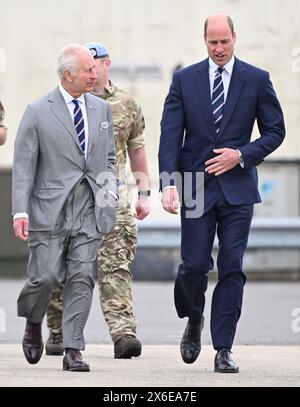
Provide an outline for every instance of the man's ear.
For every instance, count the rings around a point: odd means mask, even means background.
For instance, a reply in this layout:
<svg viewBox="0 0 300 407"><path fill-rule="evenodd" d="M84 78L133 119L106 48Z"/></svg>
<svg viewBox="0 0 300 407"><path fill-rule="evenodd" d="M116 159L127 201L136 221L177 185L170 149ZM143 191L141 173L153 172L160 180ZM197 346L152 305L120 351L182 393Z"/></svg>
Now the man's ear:
<svg viewBox="0 0 300 407"><path fill-rule="evenodd" d="M72 74L68 69L64 69L64 75L65 79L69 82L72 82L73 80L74 75L72 75Z"/></svg>

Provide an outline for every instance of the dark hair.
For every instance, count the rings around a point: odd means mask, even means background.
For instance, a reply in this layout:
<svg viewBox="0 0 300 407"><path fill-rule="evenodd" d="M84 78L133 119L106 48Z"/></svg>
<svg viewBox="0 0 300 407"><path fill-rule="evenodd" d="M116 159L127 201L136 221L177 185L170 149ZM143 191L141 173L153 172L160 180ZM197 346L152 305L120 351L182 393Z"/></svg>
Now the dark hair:
<svg viewBox="0 0 300 407"><path fill-rule="evenodd" d="M232 19L228 16L226 16L229 28L230 28L232 34L234 34L234 27ZM205 21L204 26L204 35L206 38L207 30L208 22L209 18L208 17Z"/></svg>

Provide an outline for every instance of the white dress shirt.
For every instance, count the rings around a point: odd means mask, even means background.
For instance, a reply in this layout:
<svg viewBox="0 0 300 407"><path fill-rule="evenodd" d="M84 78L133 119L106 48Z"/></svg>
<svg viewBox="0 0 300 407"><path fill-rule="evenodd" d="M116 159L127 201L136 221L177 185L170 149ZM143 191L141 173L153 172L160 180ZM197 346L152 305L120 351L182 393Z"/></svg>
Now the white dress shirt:
<svg viewBox="0 0 300 407"><path fill-rule="evenodd" d="M222 77L224 89L224 102L226 102L226 100L230 83L232 73L235 60L235 59L234 55L227 64L223 66L224 70L222 74ZM211 96L212 98L214 79L215 81L216 72L219 67L210 57L209 59L209 72L210 88Z"/></svg>
<svg viewBox="0 0 300 407"><path fill-rule="evenodd" d="M87 116L84 93L78 98L76 99L79 103L82 113L84 122L85 138L85 159L87 159L88 143L89 138L89 134ZM75 104L72 102L74 99L63 87L60 83L59 85L59 89L66 103L72 119L73 124L74 122L74 112Z"/></svg>
<svg viewBox="0 0 300 407"><path fill-rule="evenodd" d="M226 100L233 70L235 59L234 55L227 64L223 66L224 70L222 74L222 77L224 89L224 103L226 103ZM211 98L212 96L213 90L213 86L217 70L219 66L210 58L209 59L209 76L210 84ZM244 167L244 162L241 156L241 162L240 160L239 164L243 169ZM239 154L241 154L239 150L238 149Z"/></svg>

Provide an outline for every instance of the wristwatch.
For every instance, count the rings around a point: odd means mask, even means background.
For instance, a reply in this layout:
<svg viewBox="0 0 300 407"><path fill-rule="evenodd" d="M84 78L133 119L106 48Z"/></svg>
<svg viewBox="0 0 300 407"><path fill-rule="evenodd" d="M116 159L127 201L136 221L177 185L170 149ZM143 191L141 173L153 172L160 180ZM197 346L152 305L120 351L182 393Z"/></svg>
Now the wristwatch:
<svg viewBox="0 0 300 407"><path fill-rule="evenodd" d="M146 196L146 197L150 196L151 192L151 190L139 190L138 192L138 196Z"/></svg>
<svg viewBox="0 0 300 407"><path fill-rule="evenodd" d="M244 162L242 154L240 150L238 149L235 150L238 152L238 160L240 164L244 164Z"/></svg>

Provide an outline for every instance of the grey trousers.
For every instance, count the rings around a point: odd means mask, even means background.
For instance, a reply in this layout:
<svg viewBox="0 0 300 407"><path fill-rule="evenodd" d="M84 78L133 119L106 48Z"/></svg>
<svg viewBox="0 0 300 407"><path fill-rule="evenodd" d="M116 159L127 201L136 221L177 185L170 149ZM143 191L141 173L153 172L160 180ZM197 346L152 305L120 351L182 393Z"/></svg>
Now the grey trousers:
<svg viewBox="0 0 300 407"><path fill-rule="evenodd" d="M29 253L29 260L27 268L27 279L18 299L18 316L24 317L32 322L39 323L43 320L52 292L60 283L64 281L62 328L64 348L72 348L84 350L85 344L83 332L91 307L94 284L92 276L97 267L96 262L96 256L101 240L101 236L96 228L93 194L88 183L84 180L74 188L67 200L54 230L50 231L30 232L28 241Z"/></svg>

